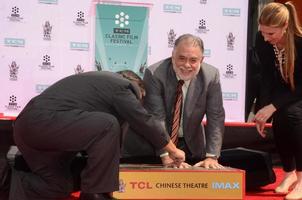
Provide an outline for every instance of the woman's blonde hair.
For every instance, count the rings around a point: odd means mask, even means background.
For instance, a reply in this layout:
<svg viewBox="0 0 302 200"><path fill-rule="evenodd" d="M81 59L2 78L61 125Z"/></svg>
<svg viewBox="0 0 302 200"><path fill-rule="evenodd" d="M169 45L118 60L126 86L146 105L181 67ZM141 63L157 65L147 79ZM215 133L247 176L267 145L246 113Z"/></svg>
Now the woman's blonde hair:
<svg viewBox="0 0 302 200"><path fill-rule="evenodd" d="M284 4L274 2L267 4L262 10L258 22L262 25L268 26L270 27L281 28L288 24L285 34L286 38L285 49L285 65L282 66L283 68L285 82L289 83L292 90L296 89L295 88L294 79L294 69L296 53L295 44L295 36L299 36L302 37L302 31L295 7L292 2L287 2Z"/></svg>

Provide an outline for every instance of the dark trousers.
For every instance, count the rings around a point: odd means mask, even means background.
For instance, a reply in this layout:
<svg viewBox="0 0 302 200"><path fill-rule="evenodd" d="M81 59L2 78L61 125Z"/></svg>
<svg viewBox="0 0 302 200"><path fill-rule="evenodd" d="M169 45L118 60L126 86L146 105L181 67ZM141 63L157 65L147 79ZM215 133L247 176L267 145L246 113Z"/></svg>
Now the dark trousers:
<svg viewBox="0 0 302 200"><path fill-rule="evenodd" d="M186 143L184 138L179 138L178 141L177 147L185 152L186 156L186 162L191 165L197 164L196 163L201 161L201 160L205 158L197 157L193 157Z"/></svg>
<svg viewBox="0 0 302 200"><path fill-rule="evenodd" d="M299 101L283 107L279 109L274 113L273 120L273 131L277 149L280 155L281 163L282 161L284 171L288 172L293 170L302 171L302 101Z"/></svg>
<svg viewBox="0 0 302 200"><path fill-rule="evenodd" d="M121 133L120 126L117 120L114 116L100 112L89 112L77 110L69 111L50 111L32 110L23 113L19 116L14 125L14 135L15 141L18 147L29 167L32 172L26 172L13 170L10 194L10 200L47 200L57 200L69 196L73 188L70 167L71 162L77 152L85 151L87 155L87 162L81 174L81 191L89 193L103 193L118 190L118 180L120 149L120 141Z"/></svg>

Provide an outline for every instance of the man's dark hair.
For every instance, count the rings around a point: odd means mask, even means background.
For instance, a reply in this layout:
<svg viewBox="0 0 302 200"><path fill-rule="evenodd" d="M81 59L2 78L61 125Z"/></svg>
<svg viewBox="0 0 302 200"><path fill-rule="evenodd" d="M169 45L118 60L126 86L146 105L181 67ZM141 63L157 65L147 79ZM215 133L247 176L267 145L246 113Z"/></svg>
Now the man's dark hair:
<svg viewBox="0 0 302 200"><path fill-rule="evenodd" d="M116 72L116 73L120 74L125 78L131 81L136 83L140 88L142 95L145 96L145 89L143 81L141 77L139 76L134 72L130 70L124 70Z"/></svg>

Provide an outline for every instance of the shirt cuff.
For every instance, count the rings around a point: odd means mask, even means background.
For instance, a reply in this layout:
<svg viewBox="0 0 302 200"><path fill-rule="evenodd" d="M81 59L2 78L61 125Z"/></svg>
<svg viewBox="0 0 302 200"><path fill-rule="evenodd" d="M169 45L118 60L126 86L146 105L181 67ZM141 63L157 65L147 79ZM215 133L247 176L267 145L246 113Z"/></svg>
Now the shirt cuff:
<svg viewBox="0 0 302 200"><path fill-rule="evenodd" d="M169 153L167 152L160 154L160 158L167 156L169 156Z"/></svg>
<svg viewBox="0 0 302 200"><path fill-rule="evenodd" d="M204 157L209 158L218 159L218 156L214 155L216 154L206 153L206 156Z"/></svg>

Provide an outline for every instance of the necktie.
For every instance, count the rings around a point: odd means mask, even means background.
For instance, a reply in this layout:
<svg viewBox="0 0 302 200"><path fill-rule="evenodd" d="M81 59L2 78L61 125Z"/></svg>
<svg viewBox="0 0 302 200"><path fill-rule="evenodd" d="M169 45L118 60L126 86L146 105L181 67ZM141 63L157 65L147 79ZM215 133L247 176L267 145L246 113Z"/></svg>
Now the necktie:
<svg viewBox="0 0 302 200"><path fill-rule="evenodd" d="M180 125L181 113L182 102L183 100L182 86L184 83L184 81L183 80L179 80L177 86L175 98L174 107L173 117L172 126L171 139L175 145L177 145L178 139L178 133Z"/></svg>

